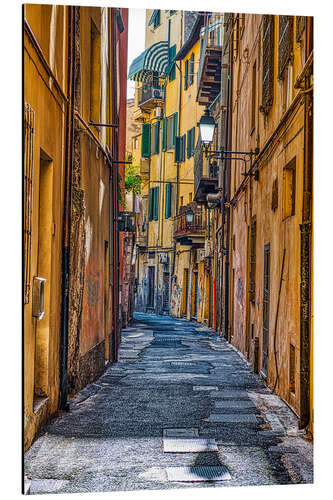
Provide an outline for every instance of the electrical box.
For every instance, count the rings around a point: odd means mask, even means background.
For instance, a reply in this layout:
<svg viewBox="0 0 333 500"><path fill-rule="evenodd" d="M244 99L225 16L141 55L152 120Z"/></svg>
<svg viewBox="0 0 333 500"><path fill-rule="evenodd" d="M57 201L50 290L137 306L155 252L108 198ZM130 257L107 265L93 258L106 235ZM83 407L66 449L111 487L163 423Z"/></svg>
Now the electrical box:
<svg viewBox="0 0 333 500"><path fill-rule="evenodd" d="M39 320L43 319L44 313L44 292L46 279L41 277L33 277L32 298L32 316Z"/></svg>

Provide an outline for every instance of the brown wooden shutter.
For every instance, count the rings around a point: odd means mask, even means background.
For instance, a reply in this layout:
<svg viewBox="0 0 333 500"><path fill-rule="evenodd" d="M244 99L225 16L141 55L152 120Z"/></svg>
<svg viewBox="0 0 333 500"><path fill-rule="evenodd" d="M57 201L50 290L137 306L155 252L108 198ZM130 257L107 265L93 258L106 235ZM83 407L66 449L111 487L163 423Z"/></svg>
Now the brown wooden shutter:
<svg viewBox="0 0 333 500"><path fill-rule="evenodd" d="M279 78L282 78L285 69L292 56L293 44L293 33L294 21L293 16L279 16L279 51L278 70L278 74Z"/></svg>
<svg viewBox="0 0 333 500"><path fill-rule="evenodd" d="M262 103L263 111L267 113L269 109L273 104L274 82L274 15L263 15L263 68L262 91Z"/></svg>

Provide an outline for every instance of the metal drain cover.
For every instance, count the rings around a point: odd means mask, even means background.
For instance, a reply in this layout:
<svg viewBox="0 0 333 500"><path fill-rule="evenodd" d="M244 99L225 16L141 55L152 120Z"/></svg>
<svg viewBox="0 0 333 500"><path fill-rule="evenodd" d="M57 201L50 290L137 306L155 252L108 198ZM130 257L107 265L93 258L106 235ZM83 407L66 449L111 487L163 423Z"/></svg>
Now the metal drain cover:
<svg viewBox="0 0 333 500"><path fill-rule="evenodd" d="M175 437L173 438L180 437L189 438L198 437L198 429L194 428L169 428L167 429L163 429L163 436L166 437Z"/></svg>
<svg viewBox="0 0 333 500"><path fill-rule="evenodd" d="M226 467L224 466L192 466L190 467L170 467L166 468L167 476L169 481L177 482L185 482L208 481L220 481L232 479Z"/></svg>
<svg viewBox="0 0 333 500"><path fill-rule="evenodd" d="M177 453L192 453L203 452L218 451L217 445L215 439L209 438L198 438L194 439L188 438L184 439L171 437L173 438L163 438L163 451L166 453L174 452Z"/></svg>

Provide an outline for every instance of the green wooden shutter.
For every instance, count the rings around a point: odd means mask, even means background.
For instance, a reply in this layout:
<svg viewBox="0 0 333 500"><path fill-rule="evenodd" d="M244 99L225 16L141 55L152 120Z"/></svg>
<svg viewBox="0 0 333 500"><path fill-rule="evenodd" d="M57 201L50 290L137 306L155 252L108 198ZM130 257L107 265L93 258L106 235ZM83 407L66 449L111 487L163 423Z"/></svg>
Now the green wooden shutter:
<svg viewBox="0 0 333 500"><path fill-rule="evenodd" d="M155 138L154 147L154 153L157 154L159 153L159 137L160 127L160 123L158 120L155 124L155 135L154 140Z"/></svg>
<svg viewBox="0 0 333 500"><path fill-rule="evenodd" d="M191 130L188 130L187 133L187 158L190 158L191 154L190 147L191 149Z"/></svg>
<svg viewBox="0 0 333 500"><path fill-rule="evenodd" d="M185 66L184 83L184 89L185 91L188 87L188 62L190 61L186 60L185 62Z"/></svg>
<svg viewBox="0 0 333 500"><path fill-rule="evenodd" d="M181 137L177 136L176 135L175 142L175 157L174 159L175 163L181 162L182 161L181 158Z"/></svg>
<svg viewBox="0 0 333 500"><path fill-rule="evenodd" d="M167 149L167 118L163 118L162 139L162 151L166 151Z"/></svg>
<svg viewBox="0 0 333 500"><path fill-rule="evenodd" d="M194 53L192 53L191 56L190 60L189 75L189 85L191 85L193 84L194 76Z"/></svg>
<svg viewBox="0 0 333 500"><path fill-rule="evenodd" d="M154 194L153 211L153 220L158 220L159 210L159 186L158 186L154 188Z"/></svg>
<svg viewBox="0 0 333 500"><path fill-rule="evenodd" d="M167 184L166 185L166 193L165 212L165 217L166 219L170 218L171 214L171 195L172 185L173 184L169 183Z"/></svg>
<svg viewBox="0 0 333 500"><path fill-rule="evenodd" d="M178 114L177 112L173 114L173 135L172 146L175 146L176 141L177 127L178 118Z"/></svg>
<svg viewBox="0 0 333 500"><path fill-rule="evenodd" d="M149 194L149 220L152 221L153 219L153 211L154 193L154 188L151 188Z"/></svg>
<svg viewBox="0 0 333 500"><path fill-rule="evenodd" d="M185 161L185 153L186 155L185 151L186 139L186 135L185 133L182 137L182 146L181 157L181 161Z"/></svg>
<svg viewBox="0 0 333 500"><path fill-rule="evenodd" d="M192 128L191 137L191 156L194 155L195 143L195 127Z"/></svg>
<svg viewBox="0 0 333 500"><path fill-rule="evenodd" d="M148 157L150 156L150 152L151 130L151 124L143 124L142 127L142 147L141 156L144 157Z"/></svg>
<svg viewBox="0 0 333 500"><path fill-rule="evenodd" d="M169 77L169 81L171 81L175 80L176 74L176 67L174 62L172 62L176 54L176 45L174 45L169 48L169 58L170 64Z"/></svg>

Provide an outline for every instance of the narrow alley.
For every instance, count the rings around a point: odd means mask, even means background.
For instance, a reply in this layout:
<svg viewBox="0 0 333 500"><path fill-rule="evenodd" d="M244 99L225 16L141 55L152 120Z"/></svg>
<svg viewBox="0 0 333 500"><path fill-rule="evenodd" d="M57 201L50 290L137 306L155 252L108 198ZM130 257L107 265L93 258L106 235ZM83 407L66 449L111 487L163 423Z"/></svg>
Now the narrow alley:
<svg viewBox="0 0 333 500"><path fill-rule="evenodd" d="M298 431L297 418L278 396L274 395L251 370L245 358L213 330L198 323L170 317L136 313L132 325L124 329L117 362L109 366L102 376L69 400L69 410L48 423L25 455L26 487L30 494L114 491L156 489L309 483L313 481L312 443L304 439L304 431Z"/></svg>

